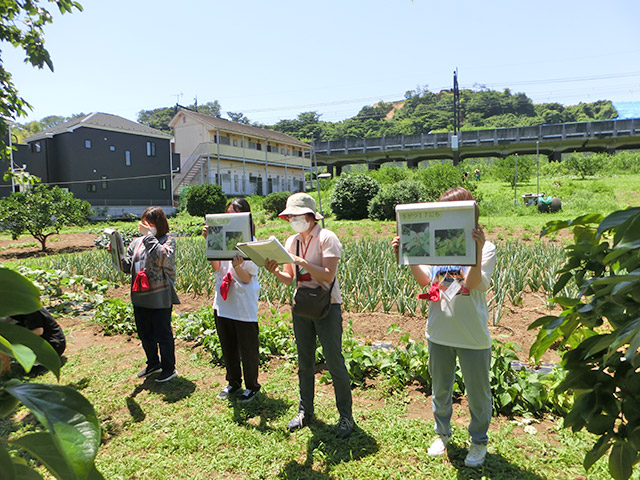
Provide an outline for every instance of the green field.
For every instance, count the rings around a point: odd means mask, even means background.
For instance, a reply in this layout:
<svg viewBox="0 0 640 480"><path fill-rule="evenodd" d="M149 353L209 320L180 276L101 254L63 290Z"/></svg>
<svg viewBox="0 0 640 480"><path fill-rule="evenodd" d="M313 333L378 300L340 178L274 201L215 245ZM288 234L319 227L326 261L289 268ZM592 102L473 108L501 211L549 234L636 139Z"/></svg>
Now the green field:
<svg viewBox="0 0 640 480"><path fill-rule="evenodd" d="M454 436L447 457L432 460L425 453L433 436L428 383L422 376L426 365L419 346L398 342L389 357L379 353L364 339L345 332L345 353L354 382L354 414L358 428L348 440L337 440L332 433L337 419L330 380L322 371L317 378L317 424L290 435L285 425L297 410L297 382L289 319L275 310L267 310L261 318L261 341L270 353L265 353L261 370L262 394L247 406L214 398L225 382L214 332L206 310L175 318L174 326L180 338L177 349L180 378L162 386L136 379L143 353L135 338L121 334L103 336L94 321L118 331L131 331L131 320L128 302L110 305L101 313L84 309L129 280L113 271L104 250L12 262L10 268L30 267L30 274L45 289L46 300L68 309L60 318L74 347L69 350L60 382L74 386L96 406L103 430L103 442L95 463L107 479L247 479L526 479L609 479L606 459L601 459L586 474L581 461L597 439L590 434L563 429L559 412L567 399L553 396L553 380L521 376L524 387L539 381L547 403L534 409L517 399L494 418L486 466L476 470L463 466L468 442L466 401L458 400L454 409ZM519 309L524 296L535 296L544 302L551 296L555 270L563 263L563 242L538 242L538 233L549 220L567 220L588 212L608 213L617 209L640 205L640 174L615 174L583 179L568 175L541 177L539 190L562 199L563 211L544 215L514 199L514 188L497 179L486 178L476 184L483 223L499 248L499 262L489 296L493 323L499 323L502 308ZM335 220L328 210L327 227L337 232L345 247L339 273L345 299L344 311L393 315L399 321L407 315L423 316L426 306L416 299L417 287L406 270L397 267L388 243L395 230L395 222ZM178 238L178 290L181 295L204 299L212 290L210 269L202 254L204 238ZM0 423L0 438L40 430L37 420L23 407ZM283 241L290 233L287 222L269 219L255 202L254 211L259 239L274 235ZM288 302L291 291L263 275L261 299L275 307ZM173 231L198 233L202 220L181 213L170 221ZM72 228L67 232L89 231L99 233L107 224L129 232L135 230L136 222L119 222ZM536 178L518 186L518 195L537 191ZM496 348L496 358L504 360L510 352ZM497 386L507 381L502 370L496 374ZM331 189L321 192L326 207ZM50 373L37 380L55 383ZM568 284L566 294L576 294Z"/></svg>

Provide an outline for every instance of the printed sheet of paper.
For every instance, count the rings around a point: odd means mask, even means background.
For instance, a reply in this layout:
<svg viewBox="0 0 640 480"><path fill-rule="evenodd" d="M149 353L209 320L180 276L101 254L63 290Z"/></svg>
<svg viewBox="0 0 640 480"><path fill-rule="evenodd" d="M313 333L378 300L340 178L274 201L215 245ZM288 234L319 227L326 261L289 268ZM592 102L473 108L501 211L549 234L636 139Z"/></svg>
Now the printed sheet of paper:
<svg viewBox="0 0 640 480"><path fill-rule="evenodd" d="M235 246L241 242L250 242L252 239L252 224L251 213L247 212L223 214L208 214L205 218L206 225L208 226L208 233L206 239L206 255L208 260L230 260L239 253Z"/></svg>
<svg viewBox="0 0 640 480"><path fill-rule="evenodd" d="M125 254L124 242L120 233L113 229L107 228L103 230L105 234L109 235L110 238L112 263L113 267L119 271L122 271L122 265L121 261Z"/></svg>
<svg viewBox="0 0 640 480"><path fill-rule="evenodd" d="M452 201L450 202L435 202L415 204L402 204L396 206L396 214L398 233L400 237L399 258L399 264L404 265L476 265L476 243L472 237L472 231L476 224L475 201Z"/></svg>
<svg viewBox="0 0 640 480"><path fill-rule="evenodd" d="M288 253L284 247L276 238L272 236L268 240L264 240L237 244L236 248L241 251L253 261L256 265L264 267L266 258L279 262L277 264L294 263L293 257Z"/></svg>

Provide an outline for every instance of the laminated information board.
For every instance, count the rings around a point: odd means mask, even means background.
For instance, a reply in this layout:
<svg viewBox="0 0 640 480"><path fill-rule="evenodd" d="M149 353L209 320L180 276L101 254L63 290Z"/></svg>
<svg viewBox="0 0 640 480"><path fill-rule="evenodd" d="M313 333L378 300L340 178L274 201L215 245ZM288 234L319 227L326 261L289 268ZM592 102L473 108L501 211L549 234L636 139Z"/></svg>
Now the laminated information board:
<svg viewBox="0 0 640 480"><path fill-rule="evenodd" d="M241 242L249 242L253 240L252 235L252 220L250 212L240 212L242 213L218 214L209 214L205 216L205 221L208 228L206 240L206 255L208 260L230 260L239 254L246 258L248 257L236 249L236 245Z"/></svg>
<svg viewBox="0 0 640 480"><path fill-rule="evenodd" d="M476 265L476 243L472 237L472 231L476 225L476 201L448 201L411 204L401 204L396 206L396 216L398 233L400 240L398 262L402 265Z"/></svg>

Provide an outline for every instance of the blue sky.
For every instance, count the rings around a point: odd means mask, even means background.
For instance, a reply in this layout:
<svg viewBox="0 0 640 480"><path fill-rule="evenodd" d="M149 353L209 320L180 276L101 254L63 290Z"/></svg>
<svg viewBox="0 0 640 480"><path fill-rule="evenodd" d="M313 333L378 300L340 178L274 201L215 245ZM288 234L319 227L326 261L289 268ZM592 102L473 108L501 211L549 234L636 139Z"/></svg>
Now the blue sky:
<svg viewBox="0 0 640 480"><path fill-rule="evenodd" d="M364 105L402 99L405 92L421 84L433 91L451 87L453 69L458 69L461 88L477 88L480 84L492 89L526 93L535 102L557 102L567 105L604 99L620 102L640 101L640 44L637 31L640 4L637 0L591 1L560 0L529 2L508 1L346 0L303 1L275 0L184 0L180 2L164 0L79 0L85 11L56 17L53 24L46 27L46 45L53 58L55 73L23 65L23 55L4 44L1 55L23 97L35 107L27 119L17 119L20 123L48 116L102 111L135 120L140 110L182 104L219 100L224 111L243 112L250 120L270 124L304 111L317 110L325 121L337 121L353 115Z"/></svg>

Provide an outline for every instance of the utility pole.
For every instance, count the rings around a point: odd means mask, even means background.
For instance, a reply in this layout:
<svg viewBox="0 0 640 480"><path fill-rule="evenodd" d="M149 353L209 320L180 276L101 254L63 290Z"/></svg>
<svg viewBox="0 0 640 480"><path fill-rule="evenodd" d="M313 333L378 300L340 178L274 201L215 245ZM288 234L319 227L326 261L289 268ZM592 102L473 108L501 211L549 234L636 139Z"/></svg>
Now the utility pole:
<svg viewBox="0 0 640 480"><path fill-rule="evenodd" d="M458 82L457 75L457 69L453 73L453 93L454 97L453 110L453 119L454 135L458 135L457 134L460 128L460 103Z"/></svg>
<svg viewBox="0 0 640 480"><path fill-rule="evenodd" d="M453 92L454 96L453 109L453 125L454 131L451 140L451 144L453 155L453 165L455 166L460 162L458 133L460 126L460 108L459 93L457 75L457 67L453 74Z"/></svg>

